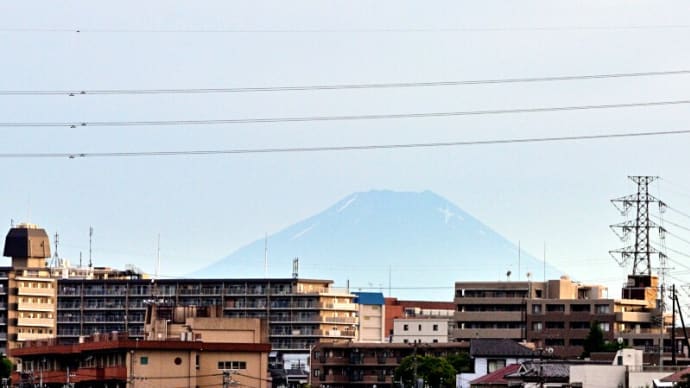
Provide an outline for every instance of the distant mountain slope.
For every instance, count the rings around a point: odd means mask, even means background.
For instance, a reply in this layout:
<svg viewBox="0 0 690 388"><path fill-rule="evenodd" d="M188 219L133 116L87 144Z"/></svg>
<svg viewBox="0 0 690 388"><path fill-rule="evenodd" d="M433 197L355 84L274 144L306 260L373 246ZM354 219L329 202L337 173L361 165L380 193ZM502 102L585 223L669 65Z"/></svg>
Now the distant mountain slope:
<svg viewBox="0 0 690 388"><path fill-rule="evenodd" d="M268 237L269 277L290 277L292 272L292 258L299 257L299 276L303 278L333 279L337 286L345 286L349 280L351 290L382 290L387 296L390 284L393 296L405 299L453 300L453 282L463 280L506 280L507 271L512 271L511 279L527 280L527 272L533 273L533 280L543 280L543 263L523 252L518 260L518 249L514 244L447 200L429 191L421 192L370 191L351 194L324 211ZM202 277L264 277L264 239L259 239L191 276ZM560 276L559 270L547 267L547 277Z"/></svg>

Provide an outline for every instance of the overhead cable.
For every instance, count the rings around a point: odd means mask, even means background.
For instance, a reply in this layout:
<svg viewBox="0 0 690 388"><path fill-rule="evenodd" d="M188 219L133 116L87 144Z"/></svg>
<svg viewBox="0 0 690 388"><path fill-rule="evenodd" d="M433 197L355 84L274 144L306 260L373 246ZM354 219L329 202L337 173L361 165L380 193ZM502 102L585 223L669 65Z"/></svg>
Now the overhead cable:
<svg viewBox="0 0 690 388"><path fill-rule="evenodd" d="M679 130L675 131L663 131L628 133L619 133L571 136L523 138L465 141L426 143L392 144L345 146L305 147L282 148L236 149L213 150L150 151L114 152L85 152L51 153L0 153L0 158L97 158L130 157L181 156L198 156L246 154L290 153L313 152L346 151L418 148L428 148L462 146L475 146L522 143L554 142L565 141L577 141L601 139L642 137L690 134L690 130Z"/></svg>
<svg viewBox="0 0 690 388"><path fill-rule="evenodd" d="M443 117L471 116L505 114L535 113L611 109L642 107L650 107L684 105L690 104L690 100L672 100L670 101L657 101L609 104L527 108L501 109L445 112L406 113L390 114L319 116L287 117L202 120L165 120L143 121L106 121L52 122L1 122L0 127L69 127L73 128L80 127L117 127L142 126L218 125L296 122L347 121L370 120L397 119Z"/></svg>
<svg viewBox="0 0 690 388"><path fill-rule="evenodd" d="M0 90L0 95L60 95L73 96L96 95L135 95L158 94L199 94L222 93L271 92L296 91L325 90L401 88L473 85L541 82L585 80L617 78L647 77L654 76L683 75L690 74L690 70L670 70L668 71L660 71L579 75L510 78L493 79L447 81L413 82L383 83L342 84L307 85L295 86L236 87L228 88L186 88L164 89L112 89L72 90Z"/></svg>

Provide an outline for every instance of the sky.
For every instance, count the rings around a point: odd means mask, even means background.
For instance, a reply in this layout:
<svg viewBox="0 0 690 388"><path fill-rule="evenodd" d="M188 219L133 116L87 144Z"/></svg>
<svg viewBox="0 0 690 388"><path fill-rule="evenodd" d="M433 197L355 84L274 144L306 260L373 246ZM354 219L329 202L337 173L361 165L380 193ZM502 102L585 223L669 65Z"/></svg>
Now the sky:
<svg viewBox="0 0 690 388"><path fill-rule="evenodd" d="M542 256L578 281L611 284L613 296L632 266L620 268L607 251L625 246L608 228L624 219L608 201L636 191L628 175L660 175L651 192L682 213L668 211L663 217L681 227L666 226L675 236L667 238L674 282L690 280L690 184L688 177L690 135L493 145L324 152L108 158L0 158L0 223L33 222L60 236L59 254L78 264L80 251L87 263L90 227L94 227L93 256L94 264L121 268L129 263L153 274L160 251L160 276L181 276L208 265L256 239L281 230L324 209L353 192L380 189L436 192L536 256ZM427 1L206 1L4 2L0 4L0 91L184 89L432 82L690 70L690 5L683 1ZM586 110L387 119L159 126L26 127L20 123L110 122L196 120L398 114L576 106L688 100L690 73L660 76L425 87L197 94L51 95L0 95L0 123L0 143L0 154L217 150L420 143L685 130L690 117L689 104Z"/></svg>

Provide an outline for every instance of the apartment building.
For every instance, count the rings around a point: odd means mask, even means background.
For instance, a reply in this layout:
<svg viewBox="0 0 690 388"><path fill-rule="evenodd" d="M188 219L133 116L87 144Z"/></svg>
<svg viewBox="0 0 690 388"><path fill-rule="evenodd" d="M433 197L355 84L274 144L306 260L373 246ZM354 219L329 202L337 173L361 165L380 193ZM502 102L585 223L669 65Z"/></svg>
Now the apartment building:
<svg viewBox="0 0 690 388"><path fill-rule="evenodd" d="M19 346L20 341L57 337L62 341L77 343L80 337L114 332L127 333L133 339L143 339L146 307L151 304L175 306L221 306L222 317L239 318L258 318L267 320L269 327L269 338L274 350L284 353L307 353L311 346L320 342L342 342L356 339L359 325L355 296L346 289L333 287L331 280L295 279L150 279L134 270L116 270L105 267L72 268L65 266L58 268L49 268L45 260L51 256L49 240L46 231L34 225L22 224L9 230L5 241L4 254L12 258L12 267L0 268L0 348L5 350Z"/></svg>
<svg viewBox="0 0 690 388"><path fill-rule="evenodd" d="M386 314L384 297L382 293L376 292L355 292L356 297L354 301L358 307L359 326L357 342L383 342L388 340L385 330L385 318Z"/></svg>
<svg viewBox="0 0 690 388"><path fill-rule="evenodd" d="M453 302L433 301L405 300L398 300L397 298L389 297L385 299L386 316L385 317L385 332L391 341L394 334L394 323L396 319L405 318L432 318L447 319L449 327L452 327L454 323L455 304Z"/></svg>
<svg viewBox="0 0 690 388"><path fill-rule="evenodd" d="M564 276L559 279L542 282L456 282L456 298L455 327L450 338L456 341L469 340L473 338L506 338L533 342L539 348L553 348L556 355L563 357L574 357L582 354L584 341L593 325L598 325L607 341L614 341L621 338L626 345L651 347L658 346L661 329L658 323L654 323L654 316L660 316L653 299L656 295L647 283L639 285L628 282L628 295L647 299L610 299L606 297L607 290L604 286L580 284Z"/></svg>
<svg viewBox="0 0 690 388"><path fill-rule="evenodd" d="M96 333L127 332L134 337L143 337L144 319L147 304L186 306L222 306L223 317L236 318L261 318L269 321L269 338L274 350L285 352L306 352L314 343L346 341L356 338L358 325L357 308L353 300L355 296L345 289L334 288L329 280L287 279L159 279L154 281L145 279L109 279L60 279L58 283L58 337L76 342L80 336Z"/></svg>
<svg viewBox="0 0 690 388"><path fill-rule="evenodd" d="M403 358L414 354L421 355L446 356L453 354L467 353L469 349L469 343L436 343L420 344L388 343L348 343L334 344L320 343L315 346L312 352L312 359L310 385L316 388L344 388L349 387L392 388L398 385L393 380L395 370L400 364Z"/></svg>
<svg viewBox="0 0 690 388"><path fill-rule="evenodd" d="M26 341L23 347L11 350L11 356L18 360L17 372L13 373L12 380L21 386L70 387L91 387L96 388L119 387L179 387L246 386L261 388L269 388L267 369L269 344L253 342L214 342L170 340L136 340L118 333L83 337L81 342L66 346L53 339Z"/></svg>
<svg viewBox="0 0 690 388"><path fill-rule="evenodd" d="M396 343L443 343L448 342L449 322L448 318L421 317L417 318L399 318L394 320L394 327L391 342Z"/></svg>
<svg viewBox="0 0 690 388"><path fill-rule="evenodd" d="M21 224L16 227L11 228L6 237L3 254L12 259L12 268L0 268L0 302L3 310L0 316L2 331L0 335L0 346L5 354L10 350L21 346L23 342L27 341L54 337L56 332L56 281L52 278L46 263L46 258L50 257L50 246L48 237L45 231L32 224Z"/></svg>

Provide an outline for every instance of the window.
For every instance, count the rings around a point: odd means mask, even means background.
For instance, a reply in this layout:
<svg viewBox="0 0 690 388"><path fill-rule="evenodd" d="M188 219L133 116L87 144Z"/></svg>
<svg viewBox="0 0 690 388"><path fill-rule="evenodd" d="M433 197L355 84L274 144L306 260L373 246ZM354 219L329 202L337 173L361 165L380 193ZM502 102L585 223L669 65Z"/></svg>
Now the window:
<svg viewBox="0 0 690 388"><path fill-rule="evenodd" d="M609 314L611 310L610 309L610 305L606 304L598 304L596 305L595 306L595 312L598 314Z"/></svg>
<svg viewBox="0 0 690 388"><path fill-rule="evenodd" d="M538 304L536 304L532 306L532 310L533 314L541 314L542 312L542 305Z"/></svg>
<svg viewBox="0 0 690 388"><path fill-rule="evenodd" d="M506 360L504 359L490 359L488 360L487 361L487 373L491 373L506 366Z"/></svg>
<svg viewBox="0 0 690 388"><path fill-rule="evenodd" d="M422 326L420 323L418 326L418 331L422 331Z"/></svg>
<svg viewBox="0 0 690 388"><path fill-rule="evenodd" d="M246 369L246 362L244 361L219 361L218 364L218 369L226 370L231 369L235 370L242 369Z"/></svg>
<svg viewBox="0 0 690 388"><path fill-rule="evenodd" d="M318 369L314 369L313 372L313 376L315 377L319 377L320 375L320 370Z"/></svg>
<svg viewBox="0 0 690 388"><path fill-rule="evenodd" d="M438 331L438 324L434 324L433 327L433 331Z"/></svg>
<svg viewBox="0 0 690 388"><path fill-rule="evenodd" d="M565 312L565 306L562 304L547 304L546 307L546 311L549 312Z"/></svg>
<svg viewBox="0 0 690 388"><path fill-rule="evenodd" d="M404 324L403 326L403 330L406 331L408 331L409 328L407 324Z"/></svg>
<svg viewBox="0 0 690 388"><path fill-rule="evenodd" d="M549 329L564 329L565 327L564 322L560 321L555 321L551 322L546 322L546 328Z"/></svg>
<svg viewBox="0 0 690 388"><path fill-rule="evenodd" d="M610 324L607 322L599 322L598 325L602 332L606 332L610 331Z"/></svg>
<svg viewBox="0 0 690 388"><path fill-rule="evenodd" d="M147 356L141 356L140 359L140 365L148 365L148 361L149 361Z"/></svg>
<svg viewBox="0 0 690 388"><path fill-rule="evenodd" d="M541 332L543 328L543 326L542 322L533 322L532 325L532 330L536 332Z"/></svg>

